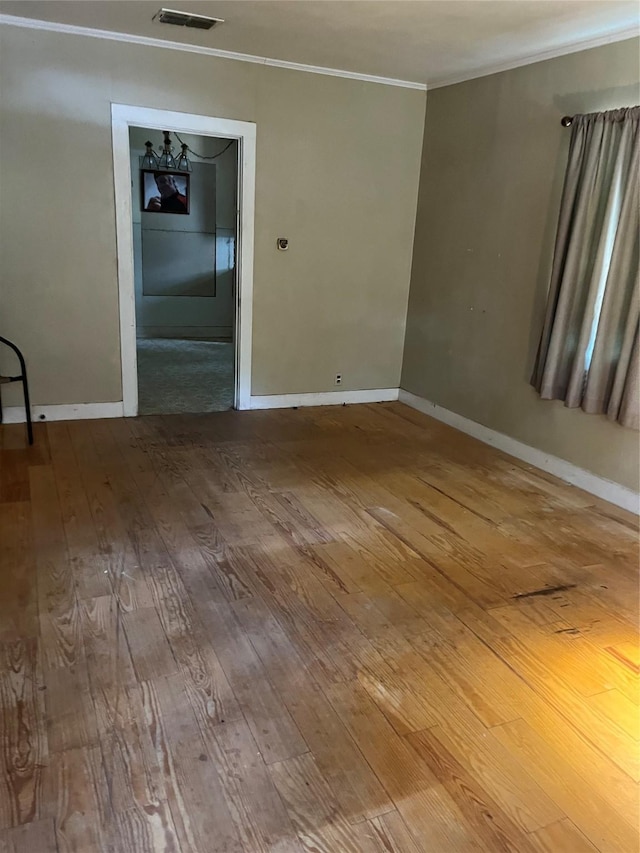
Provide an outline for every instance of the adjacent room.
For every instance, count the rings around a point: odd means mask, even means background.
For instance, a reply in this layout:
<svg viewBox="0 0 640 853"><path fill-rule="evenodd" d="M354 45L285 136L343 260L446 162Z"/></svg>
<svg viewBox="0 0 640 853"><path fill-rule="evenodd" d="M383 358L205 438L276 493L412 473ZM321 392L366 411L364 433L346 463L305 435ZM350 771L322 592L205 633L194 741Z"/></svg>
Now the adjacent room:
<svg viewBox="0 0 640 853"><path fill-rule="evenodd" d="M131 213L133 235L138 403L138 414L199 413L231 409L234 402L235 271L237 162L237 141L184 135L177 138L179 154L169 133L131 126L130 133L132 188ZM155 151L149 135L160 140Z"/></svg>
<svg viewBox="0 0 640 853"><path fill-rule="evenodd" d="M640 10L634 0L179 0L170 10L155 2L1 0L0 9L0 594L0 851L26 853L639 853L640 709L639 592L640 428Z"/></svg>

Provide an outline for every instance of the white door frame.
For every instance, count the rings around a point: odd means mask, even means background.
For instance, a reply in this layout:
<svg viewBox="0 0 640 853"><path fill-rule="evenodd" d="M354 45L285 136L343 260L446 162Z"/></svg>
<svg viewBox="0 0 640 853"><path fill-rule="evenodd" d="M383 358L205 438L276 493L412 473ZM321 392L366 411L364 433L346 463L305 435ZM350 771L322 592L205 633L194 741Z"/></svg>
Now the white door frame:
<svg viewBox="0 0 640 853"><path fill-rule="evenodd" d="M255 191L256 149L256 127L254 123L120 104L111 104L118 272L123 412L125 416L136 416L138 411L137 365L132 206L129 127L136 126L238 140L238 224L236 262L235 327L235 408L249 410L251 402L252 317Z"/></svg>

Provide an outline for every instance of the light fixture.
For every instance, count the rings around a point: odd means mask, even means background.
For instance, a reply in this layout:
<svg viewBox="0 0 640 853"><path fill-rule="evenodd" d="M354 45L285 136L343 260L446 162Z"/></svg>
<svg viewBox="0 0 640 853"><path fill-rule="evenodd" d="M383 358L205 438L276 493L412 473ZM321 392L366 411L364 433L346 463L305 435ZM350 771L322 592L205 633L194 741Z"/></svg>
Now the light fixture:
<svg viewBox="0 0 640 853"><path fill-rule="evenodd" d="M181 152L177 160L173 155L173 148L170 133L169 131L163 131L164 138L162 148L162 153L159 155L154 151L152 142L148 141L145 144L145 153L140 159L140 168L148 170L171 170L187 172L192 172L192 167L187 153L189 149L187 143L181 143Z"/></svg>
<svg viewBox="0 0 640 853"><path fill-rule="evenodd" d="M176 169L177 165L174 157L173 156L173 146L172 148L170 133L167 131L163 131L164 137L162 154L159 159L159 167L162 169Z"/></svg>
<svg viewBox="0 0 640 853"><path fill-rule="evenodd" d="M181 152L178 158L177 165L177 169L180 171L184 171L189 172L192 170L190 161L187 155L188 147L187 143L181 143Z"/></svg>
<svg viewBox="0 0 640 853"><path fill-rule="evenodd" d="M141 159L140 165L141 169L156 170L159 168L158 157L153 149L153 145L149 140L145 144L146 151L145 154Z"/></svg>

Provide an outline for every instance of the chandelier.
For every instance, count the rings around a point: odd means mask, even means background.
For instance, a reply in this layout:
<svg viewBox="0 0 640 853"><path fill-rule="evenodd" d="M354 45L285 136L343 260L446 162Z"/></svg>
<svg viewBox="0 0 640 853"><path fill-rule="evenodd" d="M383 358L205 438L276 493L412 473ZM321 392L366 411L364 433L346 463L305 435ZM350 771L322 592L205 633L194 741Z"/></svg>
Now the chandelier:
<svg viewBox="0 0 640 853"><path fill-rule="evenodd" d="M154 151L152 142L148 141L145 144L146 151L140 162L141 169L152 170L174 170L188 172L192 172L192 166L187 154L188 150L188 146L185 142L180 144L181 152L176 159L174 156L172 143L169 131L163 131L164 138L161 155Z"/></svg>

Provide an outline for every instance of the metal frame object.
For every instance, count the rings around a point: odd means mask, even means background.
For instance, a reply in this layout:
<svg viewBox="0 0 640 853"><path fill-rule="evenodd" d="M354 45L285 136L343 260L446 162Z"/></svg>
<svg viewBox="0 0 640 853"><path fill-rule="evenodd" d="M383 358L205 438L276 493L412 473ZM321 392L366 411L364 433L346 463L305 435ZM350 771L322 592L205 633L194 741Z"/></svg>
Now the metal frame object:
<svg viewBox="0 0 640 853"><path fill-rule="evenodd" d="M29 445L33 445L33 434L27 374L26 366L24 358L18 347L10 341L0 336L0 343L5 344L15 352L19 361L21 371L19 375L9 376L4 376L0 375L0 385L16 382L22 382L23 388L24 402L26 413L26 418L28 441ZM0 395L0 423L2 423L2 404Z"/></svg>

